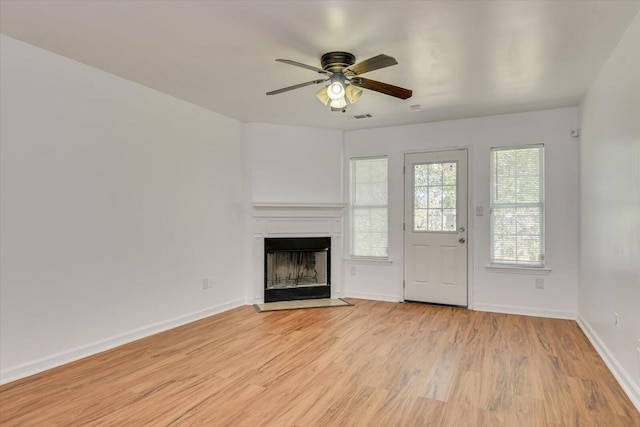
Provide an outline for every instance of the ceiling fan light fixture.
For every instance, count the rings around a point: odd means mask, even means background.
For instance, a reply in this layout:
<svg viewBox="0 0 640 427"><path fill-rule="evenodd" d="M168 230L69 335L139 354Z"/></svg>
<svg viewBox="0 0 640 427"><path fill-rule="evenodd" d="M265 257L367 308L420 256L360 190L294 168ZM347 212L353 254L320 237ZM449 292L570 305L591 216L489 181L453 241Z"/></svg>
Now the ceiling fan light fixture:
<svg viewBox="0 0 640 427"><path fill-rule="evenodd" d="M325 105L328 105L329 101L331 100L327 92L327 87L325 87L316 93L316 97Z"/></svg>
<svg viewBox="0 0 640 427"><path fill-rule="evenodd" d="M329 98L330 98L335 101L335 100L339 100L344 98L345 93L345 89L342 83L338 81L334 81L328 86L327 90Z"/></svg>
<svg viewBox="0 0 640 427"><path fill-rule="evenodd" d="M362 94L362 89L360 89L352 85L350 85L346 87L345 92L346 97L349 101L352 105L353 104L359 99Z"/></svg>

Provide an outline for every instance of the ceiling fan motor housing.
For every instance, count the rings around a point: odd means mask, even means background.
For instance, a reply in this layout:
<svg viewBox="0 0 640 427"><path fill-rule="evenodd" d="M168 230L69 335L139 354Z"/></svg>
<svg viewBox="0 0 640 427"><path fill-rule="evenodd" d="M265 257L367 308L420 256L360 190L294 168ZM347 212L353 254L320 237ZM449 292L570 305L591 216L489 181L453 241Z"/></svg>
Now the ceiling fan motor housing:
<svg viewBox="0 0 640 427"><path fill-rule="evenodd" d="M323 69L330 72L335 73L342 72L343 69L354 64L356 59L354 55L347 52L336 51L325 53L321 58L321 64Z"/></svg>

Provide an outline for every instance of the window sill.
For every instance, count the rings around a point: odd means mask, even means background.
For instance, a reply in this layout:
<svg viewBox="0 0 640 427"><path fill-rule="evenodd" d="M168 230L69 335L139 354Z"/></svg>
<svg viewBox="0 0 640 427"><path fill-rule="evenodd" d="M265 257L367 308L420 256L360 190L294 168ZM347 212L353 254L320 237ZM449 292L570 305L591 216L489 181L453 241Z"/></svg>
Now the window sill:
<svg viewBox="0 0 640 427"><path fill-rule="evenodd" d="M385 258L345 258L344 260L346 264L372 265L380 265L387 266L392 264L392 260Z"/></svg>
<svg viewBox="0 0 640 427"><path fill-rule="evenodd" d="M518 266L496 265L486 265L485 267L488 272L495 273L519 274L540 275L550 275L551 269L547 267L528 267Z"/></svg>

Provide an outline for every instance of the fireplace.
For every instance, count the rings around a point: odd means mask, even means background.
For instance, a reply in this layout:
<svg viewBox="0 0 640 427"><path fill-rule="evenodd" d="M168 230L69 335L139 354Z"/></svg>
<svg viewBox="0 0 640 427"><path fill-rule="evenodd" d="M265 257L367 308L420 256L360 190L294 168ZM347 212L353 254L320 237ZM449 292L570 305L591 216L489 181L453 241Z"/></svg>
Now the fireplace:
<svg viewBox="0 0 640 427"><path fill-rule="evenodd" d="M252 227L251 275L249 279L251 283L251 293L247 296L255 303L263 303L270 299L291 299L294 292L303 294L299 298L342 297L343 221L345 205L340 203L289 203L253 202ZM294 240L322 238L321 247L310 246L305 249L326 249L327 266L326 271L326 284L322 283L314 289L305 289L301 287L288 291L283 287L267 290L268 276L266 269L267 251L286 250L277 243L273 248L269 242L268 250L265 241L277 241L284 239L285 244ZM319 291L320 295L306 296L304 292ZM271 280L270 289L277 280ZM289 275L278 273L279 277ZM302 246L292 248L297 250Z"/></svg>
<svg viewBox="0 0 640 427"><path fill-rule="evenodd" d="M264 238L264 249L264 302L270 302L305 299L330 298L331 294L330 276L331 256L331 237L298 237L294 238Z"/></svg>

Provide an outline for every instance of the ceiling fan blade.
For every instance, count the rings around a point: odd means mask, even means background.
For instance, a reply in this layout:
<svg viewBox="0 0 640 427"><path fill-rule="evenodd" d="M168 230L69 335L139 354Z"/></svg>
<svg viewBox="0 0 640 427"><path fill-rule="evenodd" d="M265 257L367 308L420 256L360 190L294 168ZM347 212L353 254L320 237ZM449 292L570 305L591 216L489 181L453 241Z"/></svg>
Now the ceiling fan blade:
<svg viewBox="0 0 640 427"><path fill-rule="evenodd" d="M284 59L276 59L276 61L296 66L311 70L323 74L327 75L331 75L332 73L323 69L298 62L296 61Z"/></svg>
<svg viewBox="0 0 640 427"><path fill-rule="evenodd" d="M388 95L402 99L409 99L412 95L412 90L407 89L385 83L373 80L360 77L354 77L349 82L355 86L379 92Z"/></svg>
<svg viewBox="0 0 640 427"><path fill-rule="evenodd" d="M268 95L273 95L292 90L303 87L308 86L315 84L321 83L327 81L324 79L319 79L315 80L287 87L272 91L265 93Z"/></svg>
<svg viewBox="0 0 640 427"><path fill-rule="evenodd" d="M384 54L381 54L347 67L342 71L348 75L358 75L375 70L398 64L395 58L389 56Z"/></svg>

